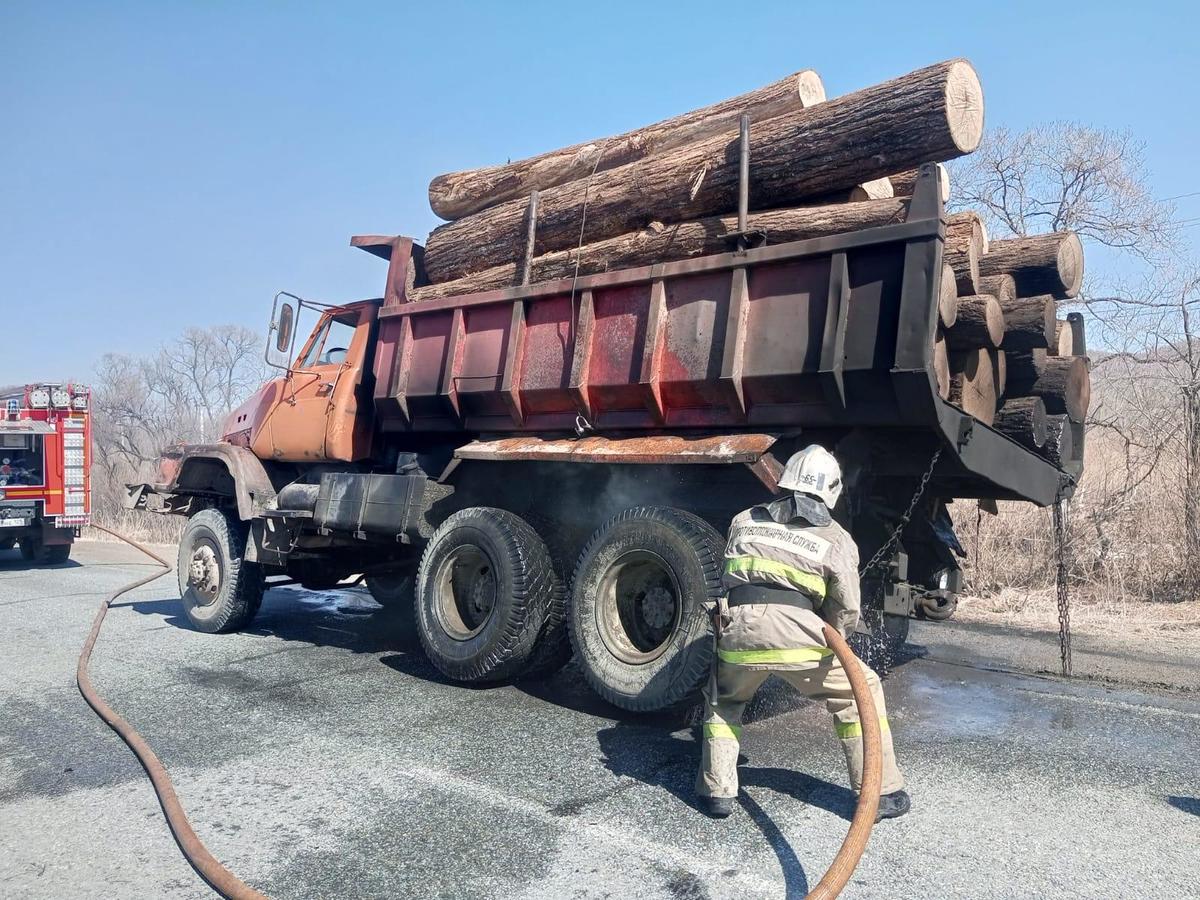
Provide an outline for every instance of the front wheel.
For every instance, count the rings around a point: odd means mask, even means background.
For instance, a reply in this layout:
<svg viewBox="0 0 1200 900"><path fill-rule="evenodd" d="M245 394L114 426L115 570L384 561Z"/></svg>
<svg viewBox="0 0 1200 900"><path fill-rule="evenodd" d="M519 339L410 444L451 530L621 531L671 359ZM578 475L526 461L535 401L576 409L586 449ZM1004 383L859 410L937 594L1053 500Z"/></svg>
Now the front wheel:
<svg viewBox="0 0 1200 900"><path fill-rule="evenodd" d="M177 572L181 596L187 618L197 630L208 633L227 633L237 631L249 624L260 607L264 588L262 567L244 560L249 529L239 519L219 509L204 509L192 516L185 527L179 546Z"/></svg>
<svg viewBox="0 0 1200 900"><path fill-rule="evenodd" d="M713 643L706 605L720 596L724 541L711 526L695 515L672 508L638 507L619 513L592 536L575 571L569 615L570 634L579 662L591 686L610 703L630 711L651 711L677 706L693 698L709 673Z"/></svg>

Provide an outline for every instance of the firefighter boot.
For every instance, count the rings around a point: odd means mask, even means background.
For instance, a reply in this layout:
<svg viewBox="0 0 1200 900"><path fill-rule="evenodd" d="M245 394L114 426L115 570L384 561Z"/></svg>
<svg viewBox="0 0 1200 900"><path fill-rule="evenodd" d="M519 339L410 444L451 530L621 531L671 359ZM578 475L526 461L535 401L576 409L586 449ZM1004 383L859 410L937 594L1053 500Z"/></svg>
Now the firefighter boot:
<svg viewBox="0 0 1200 900"><path fill-rule="evenodd" d="M904 815L910 811L911 804L909 795L903 789L881 796L876 821L884 819L897 818Z"/></svg>

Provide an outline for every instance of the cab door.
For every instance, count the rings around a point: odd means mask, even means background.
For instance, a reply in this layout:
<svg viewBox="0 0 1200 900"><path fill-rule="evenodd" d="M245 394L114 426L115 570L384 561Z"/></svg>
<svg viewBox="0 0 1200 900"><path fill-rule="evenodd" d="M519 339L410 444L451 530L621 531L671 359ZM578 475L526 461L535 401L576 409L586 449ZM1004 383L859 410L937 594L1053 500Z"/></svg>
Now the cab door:
<svg viewBox="0 0 1200 900"><path fill-rule="evenodd" d="M371 333L375 318L375 303L363 303L326 310L287 376L282 381L274 407L254 442L253 451L261 458L300 462L325 461L352 461L369 456L372 424L369 394L361 389L364 372L370 372L369 355ZM360 399L367 395L368 401L360 406Z"/></svg>

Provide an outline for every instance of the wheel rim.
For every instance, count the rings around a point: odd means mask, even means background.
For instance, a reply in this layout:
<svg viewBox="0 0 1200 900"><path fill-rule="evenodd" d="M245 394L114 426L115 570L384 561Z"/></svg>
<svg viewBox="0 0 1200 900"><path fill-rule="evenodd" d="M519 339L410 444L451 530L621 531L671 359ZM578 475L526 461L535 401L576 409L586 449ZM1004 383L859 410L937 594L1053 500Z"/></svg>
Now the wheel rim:
<svg viewBox="0 0 1200 900"><path fill-rule="evenodd" d="M188 568L188 585L200 606L208 606L215 602L219 593L222 576L220 557L217 547L212 541L206 538L201 538L194 545Z"/></svg>
<svg viewBox="0 0 1200 900"><path fill-rule="evenodd" d="M632 665L642 665L654 661L664 654L681 621L683 611L682 594L673 571L660 556L648 550L634 550L621 555L609 566L600 582L597 600L598 631L608 650L618 659Z"/></svg>
<svg viewBox="0 0 1200 900"><path fill-rule="evenodd" d="M488 623L494 611L499 588L494 564L485 551L476 545L469 544L456 547L440 564L435 580L437 594L434 606L436 618L443 631L454 640L465 641L477 636Z"/></svg>

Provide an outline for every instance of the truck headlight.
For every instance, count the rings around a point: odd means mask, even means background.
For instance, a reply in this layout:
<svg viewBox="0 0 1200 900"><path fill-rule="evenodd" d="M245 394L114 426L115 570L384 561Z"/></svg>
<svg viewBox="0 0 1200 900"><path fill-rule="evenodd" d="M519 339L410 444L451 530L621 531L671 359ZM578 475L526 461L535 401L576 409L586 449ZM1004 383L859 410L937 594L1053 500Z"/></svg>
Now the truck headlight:
<svg viewBox="0 0 1200 900"><path fill-rule="evenodd" d="M28 396L28 400L30 408L39 409L43 409L48 407L50 400L50 396L49 391L42 387L38 387L31 390Z"/></svg>
<svg viewBox="0 0 1200 900"><path fill-rule="evenodd" d="M64 409L69 407L71 403L71 398L69 393L65 388L59 387L55 387L51 389L50 398L52 405L56 408Z"/></svg>

